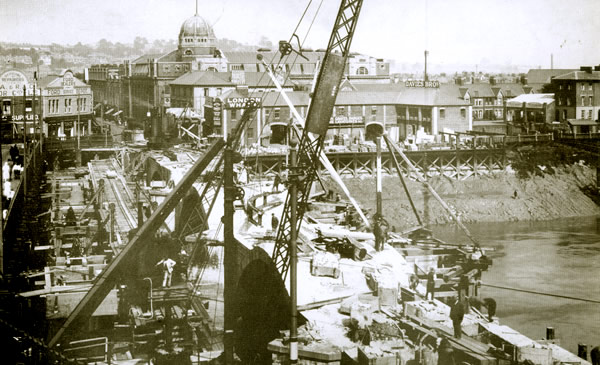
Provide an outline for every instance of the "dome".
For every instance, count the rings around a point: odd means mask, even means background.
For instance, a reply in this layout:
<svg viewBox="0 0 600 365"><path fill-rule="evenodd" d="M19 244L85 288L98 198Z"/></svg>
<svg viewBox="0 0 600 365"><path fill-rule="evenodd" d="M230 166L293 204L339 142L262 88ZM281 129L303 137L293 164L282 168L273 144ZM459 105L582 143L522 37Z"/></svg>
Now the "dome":
<svg viewBox="0 0 600 365"><path fill-rule="evenodd" d="M180 40L183 37L198 37L215 38L214 31L208 22L204 19L198 15L194 15L194 16L188 19L182 24L179 36Z"/></svg>

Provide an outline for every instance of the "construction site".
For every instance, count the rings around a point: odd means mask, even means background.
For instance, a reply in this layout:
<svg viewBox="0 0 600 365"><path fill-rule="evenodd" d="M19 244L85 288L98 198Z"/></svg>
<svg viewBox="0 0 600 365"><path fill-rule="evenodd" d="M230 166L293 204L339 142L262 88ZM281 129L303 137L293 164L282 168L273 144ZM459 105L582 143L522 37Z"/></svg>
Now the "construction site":
<svg viewBox="0 0 600 365"><path fill-rule="evenodd" d="M377 208L368 212L357 203L323 148L363 0L342 0L327 47L315 78L308 112L299 114L274 73L276 66L257 59L293 113L284 143L277 145L281 161L266 171L251 164L263 151L242 149L243 136L257 112L251 97L239 101L242 115L239 121L206 139L192 132L196 125L179 126L179 135L165 134L167 120L154 119L150 138L125 140L117 147L77 148L72 165L61 151L49 155L41 138L20 145L25 167L3 221L3 283L0 323L6 364L463 364L478 365L531 364L547 365L592 363L563 349L550 326L543 340L534 340L503 324L496 314L496 300L482 297L480 284L492 262L492 249L471 234L452 206L446 203L429 182L428 170L408 159L404 148L390 138L379 121L364 124L364 137L375 145L373 173L376 188L368 198ZM431 234L412 200L407 180L421 185L464 234L464 244L449 243ZM417 226L400 230L389 223L382 211L382 175L396 179L396 193L409 201ZM299 53L292 41L279 44L282 54ZM388 156L383 169L382 150Z"/></svg>

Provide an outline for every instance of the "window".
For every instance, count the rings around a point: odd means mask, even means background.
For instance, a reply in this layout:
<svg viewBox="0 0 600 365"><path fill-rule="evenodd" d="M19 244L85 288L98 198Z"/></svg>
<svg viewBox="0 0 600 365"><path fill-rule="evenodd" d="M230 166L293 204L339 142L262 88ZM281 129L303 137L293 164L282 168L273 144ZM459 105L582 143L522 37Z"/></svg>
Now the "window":
<svg viewBox="0 0 600 365"><path fill-rule="evenodd" d="M461 108L460 110L461 118L465 118L466 116L466 110L465 108Z"/></svg>
<svg viewBox="0 0 600 365"><path fill-rule="evenodd" d="M371 106L371 121L375 121L377 116L377 106Z"/></svg>
<svg viewBox="0 0 600 365"><path fill-rule="evenodd" d="M217 88L217 96L221 95L222 93L222 88Z"/></svg>
<svg viewBox="0 0 600 365"><path fill-rule="evenodd" d="M368 75L368 69L366 67L362 66L358 68L356 72L357 75Z"/></svg>
<svg viewBox="0 0 600 365"><path fill-rule="evenodd" d="M235 109L232 109L231 112L231 119L233 120L237 119L237 111L239 110Z"/></svg>
<svg viewBox="0 0 600 365"><path fill-rule="evenodd" d="M340 107L339 106L336 112L336 115L343 116L347 115L346 114L345 107L343 106Z"/></svg>
<svg viewBox="0 0 600 365"><path fill-rule="evenodd" d="M588 110L588 119L590 119L591 121L592 117L592 110Z"/></svg>
<svg viewBox="0 0 600 365"><path fill-rule="evenodd" d="M280 108L274 108L273 111L273 119L275 120L279 120L280 118Z"/></svg>
<svg viewBox="0 0 600 365"><path fill-rule="evenodd" d="M593 97L591 96L589 96L588 100L589 98L589 106L593 106Z"/></svg>
<svg viewBox="0 0 600 365"><path fill-rule="evenodd" d="M585 91L585 84L582 84L581 86L581 90L584 91Z"/></svg>
<svg viewBox="0 0 600 365"><path fill-rule="evenodd" d="M557 98L557 103L559 106L562 105L562 98L560 97Z"/></svg>
<svg viewBox="0 0 600 365"><path fill-rule="evenodd" d="M571 84L568 84L567 87L568 90L571 90Z"/></svg>
<svg viewBox="0 0 600 365"><path fill-rule="evenodd" d="M439 111L439 117L440 119L444 119L445 117L445 110L444 108L440 108Z"/></svg>
<svg viewBox="0 0 600 365"><path fill-rule="evenodd" d="M478 110L478 118L481 119L483 118L483 112L482 110Z"/></svg>
<svg viewBox="0 0 600 365"><path fill-rule="evenodd" d="M65 113L71 113L72 111L71 107L72 105L72 99L68 98L70 99L64 99L65 109Z"/></svg>
<svg viewBox="0 0 600 365"><path fill-rule="evenodd" d="M563 120L566 120L567 118L567 110L563 110Z"/></svg>
<svg viewBox="0 0 600 365"><path fill-rule="evenodd" d="M581 106L585 106L585 96L581 96Z"/></svg>
<svg viewBox="0 0 600 365"><path fill-rule="evenodd" d="M591 91L593 90L593 85L590 83L588 87L588 90Z"/></svg>
<svg viewBox="0 0 600 365"><path fill-rule="evenodd" d="M581 119L585 119L585 110L581 110Z"/></svg>
<svg viewBox="0 0 600 365"><path fill-rule="evenodd" d="M561 84L559 84L559 90L562 90L563 89L563 85Z"/></svg>
<svg viewBox="0 0 600 365"><path fill-rule="evenodd" d="M567 106L570 106L571 105L571 101L570 97L567 97L566 102L567 100Z"/></svg>

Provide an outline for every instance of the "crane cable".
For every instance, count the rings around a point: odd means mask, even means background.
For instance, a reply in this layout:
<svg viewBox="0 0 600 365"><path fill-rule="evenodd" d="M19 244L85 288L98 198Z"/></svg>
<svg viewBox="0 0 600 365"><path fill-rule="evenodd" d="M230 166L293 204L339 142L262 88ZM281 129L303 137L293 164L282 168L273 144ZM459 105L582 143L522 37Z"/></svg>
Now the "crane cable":
<svg viewBox="0 0 600 365"><path fill-rule="evenodd" d="M594 303L599 303L600 305L600 300L590 299L570 296L551 293L541 292L530 290L503 286L485 283L480 283L481 286L483 286L500 289L527 293L532 294L561 298L579 301L589 302Z"/></svg>

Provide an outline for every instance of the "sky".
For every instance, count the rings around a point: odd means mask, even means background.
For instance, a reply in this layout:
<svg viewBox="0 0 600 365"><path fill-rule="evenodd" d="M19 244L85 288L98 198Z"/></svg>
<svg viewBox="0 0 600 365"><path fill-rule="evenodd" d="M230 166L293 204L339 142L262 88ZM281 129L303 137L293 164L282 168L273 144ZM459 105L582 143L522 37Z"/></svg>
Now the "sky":
<svg viewBox="0 0 600 365"><path fill-rule="evenodd" d="M385 58L410 63L423 63L423 50L428 49L430 62L437 64L462 64L479 65L482 70L487 64L516 65L550 68L550 54L554 54L554 68L577 68L582 65L600 65L600 48L598 42L600 30L600 0L364 0L351 50L380 58ZM14 42L74 44L78 42L94 44L103 37L111 42L132 43L135 36L142 36L151 41L155 39L176 39L182 22L195 13L196 0L0 0L0 37L2 41ZM297 32L300 39L306 38L305 46L316 49L326 47L339 4L338 0L198 0L199 15L212 24L217 37L232 39L242 43L257 44L263 35L274 43L283 39L289 39L307 6L308 10ZM314 24L306 37L308 28L314 17Z"/></svg>

